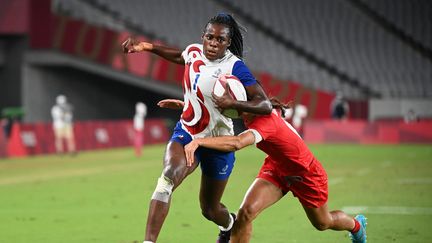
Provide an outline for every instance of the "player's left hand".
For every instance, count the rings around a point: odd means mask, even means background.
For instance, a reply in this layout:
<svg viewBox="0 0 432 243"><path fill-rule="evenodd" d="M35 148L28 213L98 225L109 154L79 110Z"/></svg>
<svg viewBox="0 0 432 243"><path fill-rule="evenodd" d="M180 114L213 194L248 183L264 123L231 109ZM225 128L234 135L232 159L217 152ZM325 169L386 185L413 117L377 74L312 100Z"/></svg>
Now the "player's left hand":
<svg viewBox="0 0 432 243"><path fill-rule="evenodd" d="M212 94L212 99L215 104L216 108L217 108L221 111L231 108L234 108L232 107L235 101L231 94L231 89L228 83L227 82L224 93L220 96L218 96L213 93Z"/></svg>
<svg viewBox="0 0 432 243"><path fill-rule="evenodd" d="M186 157L186 165L187 167L191 167L194 162L195 156L195 152L199 145L197 141L198 140L192 140L191 142L184 147L184 149Z"/></svg>
<svg viewBox="0 0 432 243"><path fill-rule="evenodd" d="M153 44L151 43L145 42L141 42L134 38L130 37L127 39L121 44L123 52L127 54L132 53L144 51L151 51L153 48Z"/></svg>

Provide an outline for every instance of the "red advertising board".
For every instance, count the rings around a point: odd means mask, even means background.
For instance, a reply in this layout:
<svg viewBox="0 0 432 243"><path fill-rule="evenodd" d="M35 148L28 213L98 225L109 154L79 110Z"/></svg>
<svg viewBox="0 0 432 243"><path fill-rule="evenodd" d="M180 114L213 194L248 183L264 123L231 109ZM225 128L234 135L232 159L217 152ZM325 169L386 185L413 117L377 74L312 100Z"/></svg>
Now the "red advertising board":
<svg viewBox="0 0 432 243"><path fill-rule="evenodd" d="M413 123L406 123L403 121L379 121L371 123L364 121L306 121L304 128L304 138L307 143L350 143L369 144L374 143L389 144L412 143L432 143L432 120L425 120Z"/></svg>
<svg viewBox="0 0 432 243"><path fill-rule="evenodd" d="M103 149L132 146L134 137L134 133L131 120L121 120L119 121L83 121L75 122L73 129L78 150L86 150ZM14 127L11 137L6 146L4 140L0 139L0 145L5 145L8 149L7 156L12 157L29 155L46 154L55 153L53 126L49 123L16 124ZM144 137L144 144L152 144L165 143L169 140L170 132L166 127L164 120L160 119L147 119L145 124ZM0 158L2 150L0 147ZM14 130L16 133L14 136Z"/></svg>

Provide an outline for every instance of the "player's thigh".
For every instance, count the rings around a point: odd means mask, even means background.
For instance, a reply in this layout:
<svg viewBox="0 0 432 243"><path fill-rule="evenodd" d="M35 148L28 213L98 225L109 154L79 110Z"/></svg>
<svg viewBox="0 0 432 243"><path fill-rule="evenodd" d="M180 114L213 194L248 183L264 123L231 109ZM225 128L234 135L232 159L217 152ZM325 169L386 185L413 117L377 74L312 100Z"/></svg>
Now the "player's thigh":
<svg viewBox="0 0 432 243"><path fill-rule="evenodd" d="M59 139L63 139L64 135L64 131L63 128L54 128L54 133L56 138Z"/></svg>
<svg viewBox="0 0 432 243"><path fill-rule="evenodd" d="M200 197L199 195L200 199L201 208L212 207L214 207L219 206L222 196L228 181L228 178L224 179L214 178L208 176L204 174L202 174L201 178Z"/></svg>
<svg viewBox="0 0 432 243"><path fill-rule="evenodd" d="M73 140L73 133L71 129L67 129L69 130L65 130L64 137L66 139L69 141Z"/></svg>
<svg viewBox="0 0 432 243"><path fill-rule="evenodd" d="M202 172L200 194L200 201L202 207L219 207L221 198L225 189L226 185L231 174L234 166L235 157L233 152L225 152L204 148L202 147L196 152L197 158L200 162Z"/></svg>
<svg viewBox="0 0 432 243"><path fill-rule="evenodd" d="M186 177L196 169L197 165L195 162L191 167L186 167L186 159L183 145L179 143L174 141L170 141L167 145L164 157L164 166L163 173L166 177L170 178L173 182L176 188L183 180Z"/></svg>
<svg viewBox="0 0 432 243"><path fill-rule="evenodd" d="M240 211L249 215L255 216L281 199L284 195L281 189L269 181L261 178L257 178L251 185L246 193L242 203L240 207Z"/></svg>

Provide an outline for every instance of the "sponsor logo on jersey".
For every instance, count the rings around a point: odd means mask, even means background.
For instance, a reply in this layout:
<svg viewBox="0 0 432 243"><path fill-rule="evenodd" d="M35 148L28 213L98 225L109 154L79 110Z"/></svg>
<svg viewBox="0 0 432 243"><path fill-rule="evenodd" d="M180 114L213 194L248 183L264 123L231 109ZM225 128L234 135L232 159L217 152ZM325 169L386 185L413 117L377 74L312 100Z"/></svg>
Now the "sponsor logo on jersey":
<svg viewBox="0 0 432 243"><path fill-rule="evenodd" d="M212 77L217 78L219 77L222 72L222 71L220 68L216 70L212 76Z"/></svg>

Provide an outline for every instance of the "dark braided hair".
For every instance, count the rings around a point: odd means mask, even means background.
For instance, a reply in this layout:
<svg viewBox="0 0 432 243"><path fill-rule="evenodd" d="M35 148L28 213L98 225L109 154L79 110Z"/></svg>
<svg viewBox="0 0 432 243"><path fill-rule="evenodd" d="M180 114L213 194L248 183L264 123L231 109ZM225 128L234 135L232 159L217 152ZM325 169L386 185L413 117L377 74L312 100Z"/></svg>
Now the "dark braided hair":
<svg viewBox="0 0 432 243"><path fill-rule="evenodd" d="M229 36L231 40L231 44L228 48L231 52L239 58L242 59L243 57L243 37L240 31L245 29L239 25L231 15L226 13L219 13L219 14L210 19L208 23L206 24L205 28L207 28L208 24L221 24L226 25L229 29Z"/></svg>
<svg viewBox="0 0 432 243"><path fill-rule="evenodd" d="M281 114L285 119L285 110L293 107L293 101L289 101L288 103L282 103L279 99L275 97L274 97L269 98L269 99L273 107L273 109L279 109L281 110Z"/></svg>

